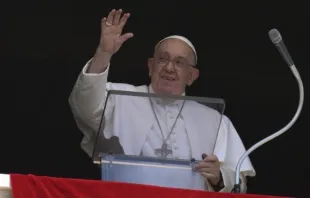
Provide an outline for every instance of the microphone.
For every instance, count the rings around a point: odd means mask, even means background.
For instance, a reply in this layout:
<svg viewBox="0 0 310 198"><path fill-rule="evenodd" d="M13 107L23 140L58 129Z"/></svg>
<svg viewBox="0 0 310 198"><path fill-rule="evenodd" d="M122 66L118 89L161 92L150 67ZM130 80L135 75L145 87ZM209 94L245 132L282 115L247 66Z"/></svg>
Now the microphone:
<svg viewBox="0 0 310 198"><path fill-rule="evenodd" d="M278 50L281 54L283 58L288 65L297 81L299 90L299 103L295 114L289 123L280 130L269 136L260 141L255 144L244 153L240 158L236 166L235 173L235 184L233 190L232 188L232 193L240 193L241 189L241 184L240 172L241 166L246 157L259 147L281 135L293 126L293 125L297 120L302 110L304 101L304 90L303 83L298 71L295 66L293 61L283 41L281 35L277 29L273 29L269 31L269 36L271 40L277 48Z"/></svg>
<svg viewBox="0 0 310 198"><path fill-rule="evenodd" d="M273 29L269 31L269 36L271 40L275 45L285 61L289 66L293 66L294 64L294 63L285 45L281 35L277 29Z"/></svg>

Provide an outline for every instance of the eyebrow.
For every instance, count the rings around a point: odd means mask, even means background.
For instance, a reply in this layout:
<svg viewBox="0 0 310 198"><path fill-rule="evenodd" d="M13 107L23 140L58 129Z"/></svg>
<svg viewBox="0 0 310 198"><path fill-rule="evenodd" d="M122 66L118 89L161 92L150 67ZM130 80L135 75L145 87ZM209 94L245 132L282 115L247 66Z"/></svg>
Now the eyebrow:
<svg viewBox="0 0 310 198"><path fill-rule="evenodd" d="M157 54L162 55L166 55L170 56L171 55L167 52L160 52ZM181 58L187 60L186 57L182 56L178 56L175 58Z"/></svg>

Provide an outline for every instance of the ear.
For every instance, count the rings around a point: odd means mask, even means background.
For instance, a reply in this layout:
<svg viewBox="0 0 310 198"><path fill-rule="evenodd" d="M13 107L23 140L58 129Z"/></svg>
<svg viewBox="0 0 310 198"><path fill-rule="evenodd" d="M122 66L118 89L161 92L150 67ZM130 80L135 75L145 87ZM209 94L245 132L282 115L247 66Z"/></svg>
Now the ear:
<svg viewBox="0 0 310 198"><path fill-rule="evenodd" d="M153 70L154 58L149 58L148 61L149 75L149 77L151 77L153 72Z"/></svg>
<svg viewBox="0 0 310 198"><path fill-rule="evenodd" d="M187 84L188 86L192 85L192 84L199 76L199 70L196 68L191 68L189 72L189 78Z"/></svg>

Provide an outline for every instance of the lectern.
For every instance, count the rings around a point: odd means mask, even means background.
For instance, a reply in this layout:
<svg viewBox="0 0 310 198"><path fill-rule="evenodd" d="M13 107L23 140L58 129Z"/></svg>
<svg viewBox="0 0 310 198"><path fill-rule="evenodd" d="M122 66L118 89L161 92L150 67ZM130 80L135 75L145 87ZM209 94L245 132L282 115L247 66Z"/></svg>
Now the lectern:
<svg viewBox="0 0 310 198"><path fill-rule="evenodd" d="M202 190L207 190L205 178L199 173L195 171L194 167L201 159L201 153L212 154L214 150L216 141L225 106L224 100L216 98L197 97L155 94L146 92L133 92L114 90L108 91L93 153L93 162L100 164L102 180L107 181L116 181L130 183L151 185L174 188ZM184 128L190 145L191 154L188 158L173 152L178 147L170 140ZM203 142L203 150L198 144L198 140ZM172 120L171 123L164 123L167 121ZM181 124L175 119L180 119ZM151 142L148 138L153 138ZM159 144L155 145L154 141ZM172 130L174 126L176 130Z"/></svg>

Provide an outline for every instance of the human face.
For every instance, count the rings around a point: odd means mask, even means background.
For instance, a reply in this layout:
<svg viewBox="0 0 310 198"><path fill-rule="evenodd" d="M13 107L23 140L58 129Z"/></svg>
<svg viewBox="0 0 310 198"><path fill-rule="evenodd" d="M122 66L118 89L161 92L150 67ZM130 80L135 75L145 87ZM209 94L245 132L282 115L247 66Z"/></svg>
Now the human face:
<svg viewBox="0 0 310 198"><path fill-rule="evenodd" d="M180 40L176 39L168 39L163 41L154 53L154 57L149 59L148 63L149 71L149 75L151 78L151 85L155 93L170 94L176 95L180 95L185 92L186 85L189 86L197 79L199 74L198 70L194 67L195 59L194 53L190 47L184 42Z"/></svg>

